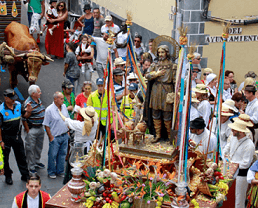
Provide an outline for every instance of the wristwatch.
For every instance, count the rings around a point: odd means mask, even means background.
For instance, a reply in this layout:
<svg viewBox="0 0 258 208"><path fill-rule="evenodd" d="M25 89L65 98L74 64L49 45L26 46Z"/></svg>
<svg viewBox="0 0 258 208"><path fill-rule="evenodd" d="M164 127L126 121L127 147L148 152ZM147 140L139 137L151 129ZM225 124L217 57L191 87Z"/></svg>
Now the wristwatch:
<svg viewBox="0 0 258 208"><path fill-rule="evenodd" d="M0 143L4 142L2 141L1 139Z"/></svg>

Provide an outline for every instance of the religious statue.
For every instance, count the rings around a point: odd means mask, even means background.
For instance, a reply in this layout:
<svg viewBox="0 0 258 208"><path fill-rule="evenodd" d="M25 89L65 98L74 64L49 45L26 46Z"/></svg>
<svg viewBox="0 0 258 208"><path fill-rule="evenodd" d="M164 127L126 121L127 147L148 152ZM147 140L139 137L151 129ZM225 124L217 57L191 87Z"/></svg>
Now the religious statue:
<svg viewBox="0 0 258 208"><path fill-rule="evenodd" d="M161 137L161 133L162 123L164 120L164 125L167 131L168 138L170 138L171 127L172 125L173 103L173 94L175 91L175 83L177 66L170 60L170 56L169 49L167 45L160 45L157 50L157 54L158 62L151 65L146 76L149 81L153 80L153 83L150 94L150 99L148 107L152 109L152 115L156 136L152 142L155 143L159 141Z"/></svg>

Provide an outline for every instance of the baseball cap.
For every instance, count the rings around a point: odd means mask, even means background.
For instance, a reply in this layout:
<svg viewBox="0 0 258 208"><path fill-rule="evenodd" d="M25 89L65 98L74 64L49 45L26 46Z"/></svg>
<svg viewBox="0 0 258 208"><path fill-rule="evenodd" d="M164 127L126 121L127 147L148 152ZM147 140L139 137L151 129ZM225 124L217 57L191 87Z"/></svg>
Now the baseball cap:
<svg viewBox="0 0 258 208"><path fill-rule="evenodd" d="M71 82L71 81L67 79L63 81L62 84L62 88L65 88L63 87L68 88L73 88L74 86Z"/></svg>
<svg viewBox="0 0 258 208"><path fill-rule="evenodd" d="M128 90L138 90L138 85L135 83L131 83L129 86Z"/></svg>
<svg viewBox="0 0 258 208"><path fill-rule="evenodd" d="M105 21L112 21L112 17L108 15L108 16L105 17Z"/></svg>
<svg viewBox="0 0 258 208"><path fill-rule="evenodd" d="M6 89L3 94L4 94L5 97L8 97L13 100L16 100L18 97L14 90L12 89Z"/></svg>
<svg viewBox="0 0 258 208"><path fill-rule="evenodd" d="M104 83L104 79L102 78L97 78L96 83L96 85L103 85Z"/></svg>

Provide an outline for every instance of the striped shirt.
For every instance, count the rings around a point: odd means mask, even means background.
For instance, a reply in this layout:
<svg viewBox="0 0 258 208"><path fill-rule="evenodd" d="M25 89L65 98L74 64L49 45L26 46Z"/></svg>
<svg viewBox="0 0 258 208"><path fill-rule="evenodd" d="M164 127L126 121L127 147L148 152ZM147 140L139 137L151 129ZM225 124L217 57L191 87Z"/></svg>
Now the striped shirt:
<svg viewBox="0 0 258 208"><path fill-rule="evenodd" d="M29 102L32 108L31 116L30 117L26 119L27 118L23 118L21 119L26 120L30 128L33 127L40 127L42 124L44 119L45 113L45 108L40 99L38 99L38 103L34 101L31 97L30 95L25 101L23 104L23 105L24 110Z"/></svg>
<svg viewBox="0 0 258 208"><path fill-rule="evenodd" d="M124 87L118 83L117 84L114 80L114 85L115 95L116 97L120 95L124 95L123 94L125 87ZM118 100L117 102L119 105L119 107L122 101L122 99Z"/></svg>

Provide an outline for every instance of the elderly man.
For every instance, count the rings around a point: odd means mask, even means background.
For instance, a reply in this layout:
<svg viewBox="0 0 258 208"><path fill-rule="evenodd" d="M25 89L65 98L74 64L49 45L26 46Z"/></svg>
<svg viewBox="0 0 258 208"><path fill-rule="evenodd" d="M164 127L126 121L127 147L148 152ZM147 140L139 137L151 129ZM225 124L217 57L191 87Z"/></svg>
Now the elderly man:
<svg viewBox="0 0 258 208"><path fill-rule="evenodd" d="M165 126L166 127L167 133L168 138L170 138L171 126L172 125L173 101L169 103L166 101L168 93L174 92L175 88L176 69L176 65L170 61L170 57L169 50L168 46L164 45L158 46L158 62L151 65L149 69L149 73L145 76L149 81L153 79L154 83L152 87L149 106L148 107L152 109L152 114L156 136L152 143L158 142L161 138L161 134L162 120L163 118Z"/></svg>
<svg viewBox="0 0 258 208"><path fill-rule="evenodd" d="M190 140L192 140L201 152L205 154L207 153L207 147L208 147L208 158L212 158L213 152L215 150L216 146L216 136L207 129L204 121L203 118L200 117L195 119L190 122L190 132L191 132L190 136ZM209 148L208 146L209 138L210 135L210 139Z"/></svg>
<svg viewBox="0 0 258 208"><path fill-rule="evenodd" d="M0 144L3 150L4 160L4 168L5 182L9 185L13 185L12 175L13 171L11 169L9 165L9 156L12 147L13 149L18 167L21 174L22 175L21 180L26 181L29 176L24 148L23 141L21 137L20 120L23 113L21 107L21 103L15 100L19 97L15 93L13 89L8 89L4 91L4 102L0 106Z"/></svg>
<svg viewBox="0 0 258 208"><path fill-rule="evenodd" d="M42 124L44 119L45 113L45 108L40 98L41 94L41 91L38 85L32 85L28 88L28 92L29 96L25 101L23 105L24 110L25 109L30 109L25 115L22 120L23 122L26 137L25 138L25 149L26 157L28 165L28 168L31 173L36 173L36 169L34 168L45 168L45 165L40 162L41 154L43 148L44 136L44 129Z"/></svg>
<svg viewBox="0 0 258 208"><path fill-rule="evenodd" d="M228 158L232 161L230 162L238 163L239 165L239 171L236 178L235 203L235 208L244 208L245 206L246 193L248 184L247 181L247 173L248 169L250 166L253 159L253 156L255 152L255 148L253 143L246 134L246 133L250 132L245 121L237 120L233 123L229 124L229 126L232 130L233 135L229 142L224 149L224 158Z"/></svg>
<svg viewBox="0 0 258 208"><path fill-rule="evenodd" d="M231 99L232 97L231 93L230 82L229 78L225 78L224 83L223 98L222 96L223 101L226 101L227 99Z"/></svg>
<svg viewBox="0 0 258 208"><path fill-rule="evenodd" d="M50 195L49 194L45 192L40 190L41 188L41 181L39 176L35 174L32 174L29 178L26 185L27 190L21 193L14 197L14 202L13 200L12 208L21 208L25 207L32 208L40 208L45 207L45 203L50 199Z"/></svg>
<svg viewBox="0 0 258 208"><path fill-rule="evenodd" d="M47 107L43 124L45 127L46 132L49 138L48 164L48 174L50 178L55 179L57 175L63 177L64 175L64 166L68 145L68 140L69 138L68 133L68 129L65 123L59 114L58 110L60 110L65 117L69 118L68 111L64 103L64 96L61 92L57 92L53 94L54 102Z"/></svg>

